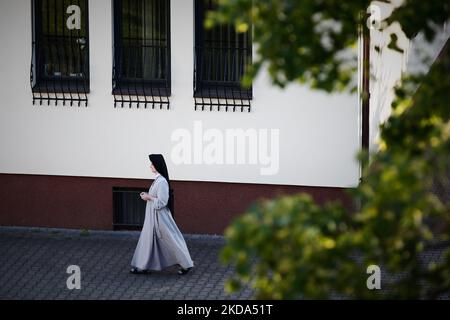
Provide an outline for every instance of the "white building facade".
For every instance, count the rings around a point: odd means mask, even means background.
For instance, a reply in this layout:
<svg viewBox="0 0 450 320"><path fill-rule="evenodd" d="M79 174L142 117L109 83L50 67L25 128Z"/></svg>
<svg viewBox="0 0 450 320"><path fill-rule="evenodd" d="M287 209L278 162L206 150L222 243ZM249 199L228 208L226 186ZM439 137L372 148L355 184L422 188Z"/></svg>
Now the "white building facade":
<svg viewBox="0 0 450 320"><path fill-rule="evenodd" d="M216 51L199 51L211 36L198 31L199 0L166 0L130 1L92 0L62 1L57 6L54 0L1 0L0 5L0 82L0 135L1 225L14 225L102 229L137 227L142 222L141 205L136 200L138 191L147 189L151 182L148 153L162 153L166 159L175 195L175 218L185 233L221 233L234 217L242 213L256 199L287 193L308 192L321 202L331 199L342 199L348 203L344 190L358 185L361 170L355 158L362 145L361 102L358 94L326 94L293 84L282 90L273 86L264 71L254 81L250 91L237 88L235 79L245 68L246 59L256 54L250 38L233 40L233 45L248 47L246 52L230 52L221 50L232 45L224 40L229 29L213 37L222 42ZM136 23L131 13L145 12ZM51 46L52 37L59 37L55 46Z"/></svg>

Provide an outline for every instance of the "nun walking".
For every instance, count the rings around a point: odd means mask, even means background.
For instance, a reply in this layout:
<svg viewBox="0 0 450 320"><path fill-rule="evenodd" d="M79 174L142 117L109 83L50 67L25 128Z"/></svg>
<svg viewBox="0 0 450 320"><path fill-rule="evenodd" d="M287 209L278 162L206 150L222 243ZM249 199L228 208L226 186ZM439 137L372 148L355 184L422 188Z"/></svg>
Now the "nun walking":
<svg viewBox="0 0 450 320"><path fill-rule="evenodd" d="M193 266L193 262L191 258L185 241L172 216L173 206L173 202L169 193L170 187L170 182L166 164L164 158L161 154L149 154L151 165L151 171L155 174L155 178L147 194L143 191L140 195L142 200L146 201L145 218L143 228L131 262L132 269L129 271L134 274L147 273L151 271L159 271L167 267L175 265L179 265L178 274L183 275L188 273Z"/></svg>

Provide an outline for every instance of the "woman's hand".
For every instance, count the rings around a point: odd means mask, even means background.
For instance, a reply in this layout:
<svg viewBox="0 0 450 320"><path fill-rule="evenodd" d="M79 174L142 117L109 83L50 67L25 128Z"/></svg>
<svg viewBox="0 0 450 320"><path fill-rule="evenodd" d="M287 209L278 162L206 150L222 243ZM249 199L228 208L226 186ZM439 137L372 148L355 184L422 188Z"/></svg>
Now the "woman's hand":
<svg viewBox="0 0 450 320"><path fill-rule="evenodd" d="M154 199L147 193L143 192L141 193L140 194L141 199L145 201L150 201Z"/></svg>

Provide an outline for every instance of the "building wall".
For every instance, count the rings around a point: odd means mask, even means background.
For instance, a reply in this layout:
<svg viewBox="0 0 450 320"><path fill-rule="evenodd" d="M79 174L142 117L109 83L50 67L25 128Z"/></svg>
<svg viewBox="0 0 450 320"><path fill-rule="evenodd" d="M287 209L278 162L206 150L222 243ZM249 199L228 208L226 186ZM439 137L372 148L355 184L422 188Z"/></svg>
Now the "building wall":
<svg viewBox="0 0 450 320"><path fill-rule="evenodd" d="M30 175L0 174L0 225L13 226L30 226L72 228L79 229L102 229L109 230L113 228L113 197L112 188L116 186L125 187L137 187L148 188L152 181L141 179L131 179ZM276 196L304 192L313 196L315 200L321 203L334 200L341 200L346 206L351 207L351 201L344 189L334 188L262 185L235 183L196 182L176 181L172 183L175 196L175 219L182 233L221 234L233 219L244 213L251 203Z"/></svg>
<svg viewBox="0 0 450 320"><path fill-rule="evenodd" d="M112 46L111 0L89 0L90 67L89 107L32 105L31 92L29 81L31 54L31 0L0 1L0 36L2 43L0 54L0 96L2 103L0 111L0 172L6 173L144 179L149 178L147 154L160 153L165 155L173 180L276 184L342 187L353 187L358 183L359 169L355 156L360 144L359 135L359 112L357 95L336 94L328 95L294 84L282 90L272 87L266 73L262 74L253 85L254 98L251 112L218 112L194 111L193 97L193 0L171 0L172 97L170 110L114 108L111 92ZM261 174L261 168L268 167L259 161L255 164L208 164L202 159L196 164L175 164L170 155L177 142L172 140L172 135L179 129L185 129L194 137L195 124L201 124L204 132L210 128L223 135L230 129L250 129L259 133L265 130L279 130L279 142L278 171L273 174ZM267 140L258 137L258 141L267 145Z"/></svg>
<svg viewBox="0 0 450 320"><path fill-rule="evenodd" d="M378 150L380 131L379 125L384 123L391 113L391 105L395 98L394 87L400 84L403 76L407 73L427 72L450 37L450 29L447 24L436 28L437 32L437 36L431 43L427 42L422 34L418 34L414 39L408 39L401 29L400 24L396 23L381 30L372 29L370 33L371 40L370 65L371 72L370 87L370 126L369 130L370 136L370 150L374 151ZM396 0L389 4L373 0L372 5L378 7L381 20L387 18L396 7L401 5L402 0ZM391 40L391 34L395 34L398 38L397 42L398 46L403 52L401 52L388 48ZM428 61L423 61L423 57L429 57ZM374 49L378 46L379 50Z"/></svg>
<svg viewBox="0 0 450 320"><path fill-rule="evenodd" d="M171 0L171 49L172 91L170 110L126 108L114 108L111 92L112 60L112 0L89 0L90 90L88 106L32 105L32 95L29 81L32 37L31 0L0 1L0 100L0 225L15 225L103 229L112 229L112 186L136 186L149 187L152 178L147 154L160 153L165 155L176 194L177 221L184 232L201 233L221 233L230 220L245 210L254 199L283 193L308 192L322 202L328 199L346 199L343 190L357 185L359 180L359 167L355 159L360 143L360 108L357 94L326 94L293 84L282 90L271 85L267 73L263 72L254 82L251 112L194 111L193 92L193 61L194 21L193 0ZM273 173L264 174L262 169L269 166L259 154L256 163L232 164L207 164L203 157L195 159L194 141L197 137L204 148L208 143L205 131L225 138L227 130L247 130L256 134L257 140L245 145L244 150L249 150L257 144L258 152L268 147L273 157ZM172 153L177 143L173 138L176 132L190 133L192 140L192 163L178 164L173 160ZM265 138L275 138L273 147Z"/></svg>

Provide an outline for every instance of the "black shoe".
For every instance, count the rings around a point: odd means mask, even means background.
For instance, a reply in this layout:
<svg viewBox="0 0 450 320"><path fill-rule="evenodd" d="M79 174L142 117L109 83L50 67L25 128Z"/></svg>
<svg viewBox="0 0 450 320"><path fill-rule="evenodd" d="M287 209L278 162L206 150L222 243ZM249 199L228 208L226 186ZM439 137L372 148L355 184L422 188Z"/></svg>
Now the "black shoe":
<svg viewBox="0 0 450 320"><path fill-rule="evenodd" d="M140 270L136 268L133 267L130 271L130 273L135 274L150 274L152 273L148 270Z"/></svg>
<svg viewBox="0 0 450 320"><path fill-rule="evenodd" d="M137 274L142 273L136 268L132 268L130 271L130 273L135 274Z"/></svg>
<svg viewBox="0 0 450 320"><path fill-rule="evenodd" d="M186 268L188 269L181 268L178 270L178 274L180 275L184 275L188 273L192 268Z"/></svg>

